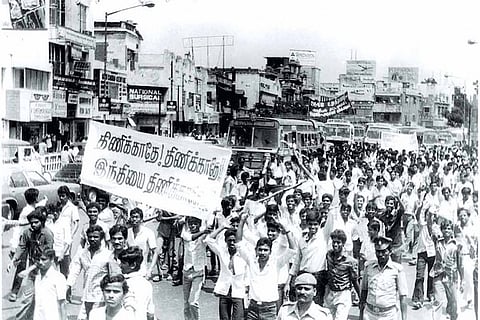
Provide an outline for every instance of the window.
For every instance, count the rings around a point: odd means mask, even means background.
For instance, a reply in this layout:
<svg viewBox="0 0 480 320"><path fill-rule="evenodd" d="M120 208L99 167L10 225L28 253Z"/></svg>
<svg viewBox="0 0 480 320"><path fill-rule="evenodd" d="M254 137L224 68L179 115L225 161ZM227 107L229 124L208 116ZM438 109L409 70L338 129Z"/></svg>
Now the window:
<svg viewBox="0 0 480 320"><path fill-rule="evenodd" d="M28 187L29 185L27 180L22 172L13 172L11 175L11 176L9 184L10 187L19 188Z"/></svg>
<svg viewBox="0 0 480 320"><path fill-rule="evenodd" d="M86 32L87 16L87 8L86 6L82 4L78 4L79 10L79 31L83 33L85 30Z"/></svg>
<svg viewBox="0 0 480 320"><path fill-rule="evenodd" d="M48 86L49 76L47 72L31 69L25 69L25 88L36 90L48 91Z"/></svg>
<svg viewBox="0 0 480 320"><path fill-rule="evenodd" d="M424 113L429 113L430 112L430 108L424 108Z"/></svg>
<svg viewBox="0 0 480 320"><path fill-rule="evenodd" d="M50 3L50 25L57 26L65 26L65 1L67 0L51 0Z"/></svg>
<svg viewBox="0 0 480 320"><path fill-rule="evenodd" d="M135 51L128 49L127 50L127 65L129 65L130 71L134 71L135 69L135 63L137 58L136 55Z"/></svg>
<svg viewBox="0 0 480 320"><path fill-rule="evenodd" d="M25 173L34 186L38 186L47 185L48 183L41 175L34 171L26 171Z"/></svg>
<svg viewBox="0 0 480 320"><path fill-rule="evenodd" d="M65 73L65 47L57 44L51 43L49 43L49 62L52 63L53 67L53 71L55 75L64 75Z"/></svg>
<svg viewBox="0 0 480 320"><path fill-rule="evenodd" d="M207 91L207 104L212 104L212 93L211 91Z"/></svg>
<svg viewBox="0 0 480 320"><path fill-rule="evenodd" d="M412 122L416 122L416 117L414 113L412 116Z"/></svg>
<svg viewBox="0 0 480 320"><path fill-rule="evenodd" d="M13 68L13 76L14 88L24 88L25 86L24 73L24 69L17 68Z"/></svg>

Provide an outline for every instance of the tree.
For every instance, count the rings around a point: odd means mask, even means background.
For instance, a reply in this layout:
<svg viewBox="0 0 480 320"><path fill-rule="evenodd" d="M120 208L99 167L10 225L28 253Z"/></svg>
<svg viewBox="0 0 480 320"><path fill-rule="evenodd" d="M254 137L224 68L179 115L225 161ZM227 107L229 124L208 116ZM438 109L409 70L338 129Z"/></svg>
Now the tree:
<svg viewBox="0 0 480 320"><path fill-rule="evenodd" d="M458 127L462 126L462 125L464 121L464 113L462 109L458 107L453 107L451 112L446 111L445 116L447 118L448 124L449 126Z"/></svg>

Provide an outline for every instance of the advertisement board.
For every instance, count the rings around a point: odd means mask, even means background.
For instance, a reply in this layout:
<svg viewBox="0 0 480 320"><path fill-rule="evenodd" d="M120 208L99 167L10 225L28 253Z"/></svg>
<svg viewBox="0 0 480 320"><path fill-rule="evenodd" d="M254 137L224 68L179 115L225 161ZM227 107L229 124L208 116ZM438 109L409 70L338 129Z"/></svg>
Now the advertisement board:
<svg viewBox="0 0 480 320"><path fill-rule="evenodd" d="M291 62L295 62L298 63L303 66L315 66L316 62L316 53L315 51L307 50L298 50L290 49L289 59Z"/></svg>
<svg viewBox="0 0 480 320"><path fill-rule="evenodd" d="M369 76L374 77L376 74L376 61L372 60L348 60L346 63L346 71L347 75L358 75Z"/></svg>
<svg viewBox="0 0 480 320"><path fill-rule="evenodd" d="M11 27L13 29L31 30L36 29L46 29L48 25L46 4L47 2L43 0L33 1L28 1L10 0L10 1L5 2L9 4L9 11Z"/></svg>
<svg viewBox="0 0 480 320"><path fill-rule="evenodd" d="M418 79L419 69L415 67L389 67L388 70L388 74L389 80L393 81L404 82L414 84L418 83Z"/></svg>

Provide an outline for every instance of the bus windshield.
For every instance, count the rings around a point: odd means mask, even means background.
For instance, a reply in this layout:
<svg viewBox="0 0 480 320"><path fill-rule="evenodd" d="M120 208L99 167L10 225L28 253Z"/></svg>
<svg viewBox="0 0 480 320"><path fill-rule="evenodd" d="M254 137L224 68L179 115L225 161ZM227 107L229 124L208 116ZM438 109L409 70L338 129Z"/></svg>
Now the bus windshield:
<svg viewBox="0 0 480 320"><path fill-rule="evenodd" d="M427 133L429 134L424 134L423 141L423 143L428 144L434 144L438 143L438 140L435 134L431 133Z"/></svg>
<svg viewBox="0 0 480 320"><path fill-rule="evenodd" d="M376 139L380 139L381 137L381 132L388 132L393 131L393 130L389 128L379 127L370 127L372 128L368 128L367 131L366 136L369 138Z"/></svg>
<svg viewBox="0 0 480 320"><path fill-rule="evenodd" d="M355 137L363 137L365 132L364 133L364 129L362 128L356 128L355 127L354 132Z"/></svg>
<svg viewBox="0 0 480 320"><path fill-rule="evenodd" d="M249 147L262 148L278 148L278 139L277 135L278 129L274 128L257 127L245 126L232 126L229 131L228 144L230 146Z"/></svg>
<svg viewBox="0 0 480 320"><path fill-rule="evenodd" d="M350 127L345 125L339 124L334 124L336 125L331 124L327 124L324 128L324 132L325 136L330 137L334 137L336 136L341 137L350 138Z"/></svg>

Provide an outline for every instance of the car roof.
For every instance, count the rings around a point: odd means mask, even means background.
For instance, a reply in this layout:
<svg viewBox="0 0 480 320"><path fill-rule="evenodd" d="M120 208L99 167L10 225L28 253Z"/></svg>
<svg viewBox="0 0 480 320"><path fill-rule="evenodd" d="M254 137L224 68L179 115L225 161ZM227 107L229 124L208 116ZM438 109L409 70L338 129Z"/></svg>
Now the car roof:
<svg viewBox="0 0 480 320"><path fill-rule="evenodd" d="M31 146L31 144L29 142L18 139L2 139L1 142L2 147L13 146Z"/></svg>

